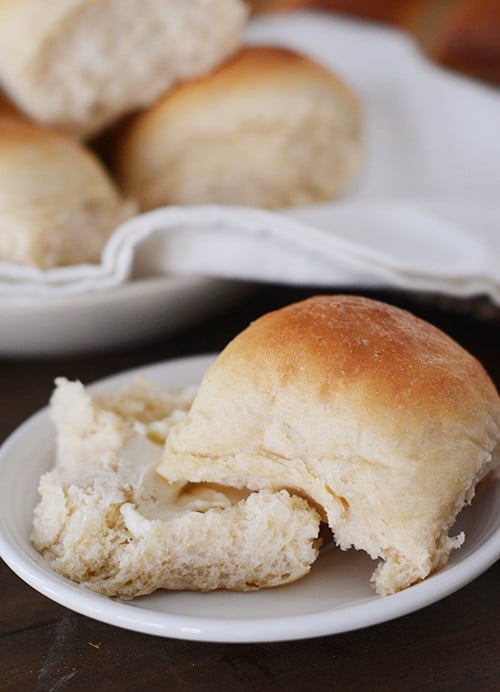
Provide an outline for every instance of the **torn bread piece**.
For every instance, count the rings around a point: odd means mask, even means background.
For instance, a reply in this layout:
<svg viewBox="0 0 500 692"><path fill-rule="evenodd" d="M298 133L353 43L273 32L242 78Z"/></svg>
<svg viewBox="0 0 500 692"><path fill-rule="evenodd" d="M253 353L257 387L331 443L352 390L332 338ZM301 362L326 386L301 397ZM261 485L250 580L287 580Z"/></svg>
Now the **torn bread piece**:
<svg viewBox="0 0 500 692"><path fill-rule="evenodd" d="M409 586L445 565L452 550L462 545L464 534L448 535L458 513L473 498L476 484L487 473L500 449L500 399L492 381L477 360L437 328L396 307L357 296L318 296L261 316L229 344L206 373L187 417L168 436L159 472L168 480L218 483L242 489L279 491L285 488L310 499L322 511L341 549L353 547L366 551L373 559L380 559L372 578L377 592L385 596Z"/></svg>
<svg viewBox="0 0 500 692"><path fill-rule="evenodd" d="M247 492L210 484L169 483L156 473L165 437L183 418L192 398L192 392L160 393L139 380L125 390L91 396L80 383L59 379L51 404L51 413L57 429L56 466L41 477L39 488L41 499L34 512L32 542L56 572L105 595L128 599L148 594L158 589L211 591L217 589L245 591L289 583L306 575L319 552L319 515L305 500L286 492Z"/></svg>

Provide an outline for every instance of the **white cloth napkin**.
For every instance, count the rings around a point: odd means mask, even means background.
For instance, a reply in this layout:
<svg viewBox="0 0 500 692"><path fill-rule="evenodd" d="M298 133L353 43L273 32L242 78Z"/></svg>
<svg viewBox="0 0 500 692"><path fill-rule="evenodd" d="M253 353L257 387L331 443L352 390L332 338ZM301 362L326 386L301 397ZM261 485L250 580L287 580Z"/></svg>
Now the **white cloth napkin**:
<svg viewBox="0 0 500 692"><path fill-rule="evenodd" d="M124 282L133 276L196 275L324 286L396 286L411 289L439 291L461 296L487 293L500 305L500 236L497 231L500 207L485 209L474 205L408 204L350 206L333 204L293 210L281 214L241 207L204 206L163 208L131 219L115 231L104 251L101 264L43 271L5 263L1 268L0 295L19 294L59 295L106 289Z"/></svg>
<svg viewBox="0 0 500 692"><path fill-rule="evenodd" d="M130 220L115 231L104 250L101 264L41 270L0 262L0 297L27 295L55 296L107 289L139 276L196 275L324 286L380 286L435 291L457 296L487 294L500 306L500 96L490 89L441 71L424 60L408 37L391 30L316 13L299 13L261 18L248 26L248 42L282 44L304 52L337 72L354 88L363 104L365 127L365 159L363 172L350 194L340 201L272 213L256 209L214 206L162 208Z"/></svg>

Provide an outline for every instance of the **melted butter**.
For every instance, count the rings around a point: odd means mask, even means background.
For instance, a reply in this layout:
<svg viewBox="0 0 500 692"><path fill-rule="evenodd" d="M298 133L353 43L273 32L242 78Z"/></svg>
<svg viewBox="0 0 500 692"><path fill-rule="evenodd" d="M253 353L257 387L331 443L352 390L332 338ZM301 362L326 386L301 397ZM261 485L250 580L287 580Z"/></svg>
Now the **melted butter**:
<svg viewBox="0 0 500 692"><path fill-rule="evenodd" d="M171 429L187 416L187 410L175 407L167 417L150 421L134 420L134 397L129 403L123 395L113 398L97 400L95 412L82 387L67 382L65 392L75 398L76 404L86 410L90 418L85 425L75 428L69 427L68 459L58 460L55 472L60 484L78 486L98 495L104 502L119 508L125 523L132 535L143 535L155 529L159 523L171 521L188 512L205 512L215 509L226 509L248 497L248 492L211 484L180 482L170 483L156 471L161 459L163 447ZM57 423L59 436L64 433L65 420ZM136 399L143 404L139 391ZM95 431L92 426L96 420L97 424Z"/></svg>
<svg viewBox="0 0 500 692"><path fill-rule="evenodd" d="M144 423L137 421L134 424L134 429L136 433L145 437L155 444L164 445L171 428L183 420L187 415L187 411L177 409L172 412L172 414L164 419L155 421L148 423Z"/></svg>
<svg viewBox="0 0 500 692"><path fill-rule="evenodd" d="M120 451L119 468L119 482L121 486L129 485L132 489L132 500L122 506L121 511L128 529L135 535L142 535L151 530L155 522L171 521L188 512L206 512L212 509L227 509L249 496L250 491L237 489L210 483L169 482L157 473L156 469L160 461L162 448L156 443L152 442L146 431L146 436L138 435L131 439Z"/></svg>

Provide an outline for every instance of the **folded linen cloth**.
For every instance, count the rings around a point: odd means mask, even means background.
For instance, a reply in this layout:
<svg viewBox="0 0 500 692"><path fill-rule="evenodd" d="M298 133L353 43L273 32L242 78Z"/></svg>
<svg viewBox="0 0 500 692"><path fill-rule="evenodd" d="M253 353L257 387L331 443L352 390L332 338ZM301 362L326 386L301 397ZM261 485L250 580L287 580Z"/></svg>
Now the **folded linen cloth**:
<svg viewBox="0 0 500 692"><path fill-rule="evenodd" d="M215 206L162 208L130 220L117 229L108 242L99 265L83 265L44 270L0 262L0 299L22 295L60 296L110 288L138 276L194 275L324 286L393 287L440 292L454 296L488 295L500 305L500 139L497 132L500 119L500 96L491 89L451 75L427 62L407 36L393 30L319 13L301 12L259 18L248 25L247 42L280 44L305 53L337 72L357 93L363 105L365 125L365 166L353 190L341 201L273 213L255 209Z"/></svg>
<svg viewBox="0 0 500 692"><path fill-rule="evenodd" d="M328 204L276 213L251 208L218 206L166 207L135 217L116 229L105 247L100 265L82 265L44 270L7 263L0 264L0 296L28 294L60 295L107 289L135 277L170 275L193 275L323 286L394 286L407 289L437 291L459 296L486 293L500 305L500 237L497 226L500 215L500 206L487 208L470 204L421 204Z"/></svg>

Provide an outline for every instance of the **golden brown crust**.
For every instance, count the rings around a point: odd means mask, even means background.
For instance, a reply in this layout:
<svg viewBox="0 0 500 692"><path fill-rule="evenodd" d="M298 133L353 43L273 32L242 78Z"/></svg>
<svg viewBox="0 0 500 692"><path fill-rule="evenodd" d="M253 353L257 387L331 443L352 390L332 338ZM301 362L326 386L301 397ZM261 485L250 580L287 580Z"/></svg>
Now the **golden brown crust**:
<svg viewBox="0 0 500 692"><path fill-rule="evenodd" d="M344 550L352 545L384 560L373 575L378 593L385 594L404 588L445 564L451 550L459 546L464 536L448 537L448 532L461 508L473 497L475 486L490 466L500 439L500 400L493 384L478 361L437 328L396 307L358 296L318 296L267 314L254 322L225 348L204 378L187 419L170 434L159 472L170 480L206 481L256 489L290 489L310 499L324 511L337 542Z"/></svg>
<svg viewBox="0 0 500 692"><path fill-rule="evenodd" d="M139 114L125 126L117 143L116 172L124 190L138 200L142 209L169 204L226 203L275 208L311 203L335 197L342 193L359 170L362 146L361 105L349 88L331 72L307 57L284 48L272 46L247 46L209 75L179 86L150 108Z"/></svg>
<svg viewBox="0 0 500 692"><path fill-rule="evenodd" d="M316 296L260 317L228 344L208 372L193 405L193 424L203 427L194 437L187 436L181 445L197 454L213 455L254 452L332 458L342 446L371 457L373 462L400 468L433 465L440 454L449 457L443 461L452 476L461 463L467 470L476 469L479 450L487 448L500 426L500 401L494 385L480 363L457 343L435 327L405 311L383 303L357 296ZM280 418L280 424L301 434L276 442L274 434L266 438L265 426L273 425L272 417ZM479 448L468 456L465 450L469 443ZM370 434L377 440L375 445L364 446ZM453 460L458 451L461 461ZM331 424L321 429L330 418Z"/></svg>
<svg viewBox="0 0 500 692"><path fill-rule="evenodd" d="M133 147L135 138L145 134L156 135L155 126L166 129L171 121L175 123L185 112L189 113L198 108L202 109L214 99L235 98L235 91L242 94L257 83L260 88L270 85L271 89L280 91L286 87L286 82L293 84L302 79L305 85L313 79L322 81L325 87L331 89L333 85L341 90L348 100L352 101L353 109L359 109L357 99L347 86L331 72L306 56L282 47L281 46L245 46L229 59L209 74L193 79L186 83L180 84L149 108L138 114L127 127L122 145L124 151L118 152L120 161L126 160L128 146Z"/></svg>
<svg viewBox="0 0 500 692"><path fill-rule="evenodd" d="M380 302L353 296L318 296L265 315L234 340L221 357L223 361L236 356L250 368L265 359L265 368L278 373L282 379L306 379L310 385L320 382L324 392L330 396L335 391L361 382L380 401L384 398L394 406L422 407L431 412L457 417L467 415L467 411L486 397L496 397L494 387L480 363L449 337L435 327L405 311Z"/></svg>
<svg viewBox="0 0 500 692"><path fill-rule="evenodd" d="M273 73L279 72L284 74L285 78L299 78L302 72L310 79L313 75L318 78L323 78L329 82L333 81L350 94L346 86L328 70L306 56L281 46L263 45L248 45L243 47L232 57L208 75L193 80L200 84L210 84L214 89L220 86L223 90L228 86L236 86L241 87L241 82L248 80L269 80L274 81ZM177 87L178 92L189 90L189 85L184 84ZM290 72L291 68L294 72Z"/></svg>
<svg viewBox="0 0 500 692"><path fill-rule="evenodd" d="M22 117L17 115L14 110L10 111L6 109L5 111L0 111L0 141L2 149L15 148L28 146L30 143L37 144L46 144L52 140L55 141L62 138L63 136L50 129L37 125ZM75 149L80 145L75 144Z"/></svg>

